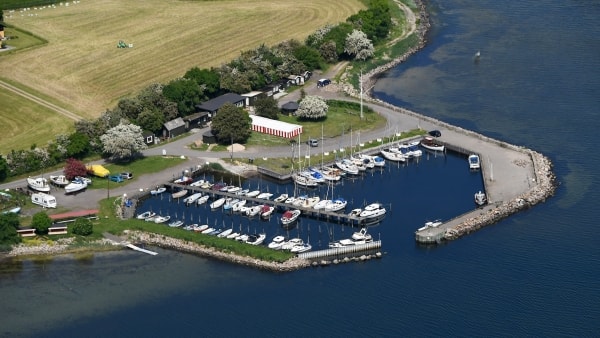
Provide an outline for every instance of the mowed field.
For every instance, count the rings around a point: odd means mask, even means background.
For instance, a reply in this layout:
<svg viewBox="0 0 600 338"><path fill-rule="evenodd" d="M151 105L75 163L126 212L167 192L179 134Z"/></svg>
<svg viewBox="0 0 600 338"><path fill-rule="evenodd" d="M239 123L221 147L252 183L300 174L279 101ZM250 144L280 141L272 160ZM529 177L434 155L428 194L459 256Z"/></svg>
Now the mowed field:
<svg viewBox="0 0 600 338"><path fill-rule="evenodd" d="M77 4L29 11L24 14L17 11L5 15L5 21L45 38L50 42L42 47L0 57L0 76L21 83L55 99L84 118L96 117L108 108L112 108L120 98L136 94L142 88L152 83L165 83L182 75L193 66L204 68L221 65L240 55L240 51L251 49L263 43L270 46L291 38L302 40L316 29L328 23L338 23L365 7L358 0L307 0L303 1L283 0L188 1L160 0L131 1L113 0L93 1L83 0ZM133 44L133 48L120 49L116 47L119 40Z"/></svg>

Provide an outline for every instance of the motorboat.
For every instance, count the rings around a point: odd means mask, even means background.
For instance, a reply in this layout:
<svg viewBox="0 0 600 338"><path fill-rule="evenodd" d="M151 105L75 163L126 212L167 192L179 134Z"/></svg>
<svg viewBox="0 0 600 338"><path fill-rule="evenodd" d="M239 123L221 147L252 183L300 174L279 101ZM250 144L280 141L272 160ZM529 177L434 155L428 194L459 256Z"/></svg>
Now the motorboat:
<svg viewBox="0 0 600 338"><path fill-rule="evenodd" d="M240 200L242 201L238 201L234 206L233 204L232 211L236 213L238 212L241 212L242 207L243 207L247 204L247 200Z"/></svg>
<svg viewBox="0 0 600 338"><path fill-rule="evenodd" d="M87 177L81 176L76 176L72 179L75 180L79 180L84 182L88 184L88 186L92 184L92 179Z"/></svg>
<svg viewBox="0 0 600 338"><path fill-rule="evenodd" d="M66 194L79 192L87 188L87 183L84 181L77 180L73 180L68 184L64 187L65 191Z"/></svg>
<svg viewBox="0 0 600 338"><path fill-rule="evenodd" d="M312 196L314 197L310 197L304 201L304 203L300 206L307 208L312 208L320 201L320 197L318 196Z"/></svg>
<svg viewBox="0 0 600 338"><path fill-rule="evenodd" d="M385 150L384 149L380 150L381 155L387 160L395 162L404 162L406 161L406 157L402 154L398 152L393 152L388 149L389 150Z"/></svg>
<svg viewBox="0 0 600 338"><path fill-rule="evenodd" d="M215 209L221 208L223 206L225 202L225 198L223 197L220 198L214 201L210 204L210 208L214 210Z"/></svg>
<svg viewBox="0 0 600 338"><path fill-rule="evenodd" d="M31 196L31 200L34 204L42 206L44 208L56 208L57 206L57 202L55 197L51 195L44 193L38 192L40 193L33 193Z"/></svg>
<svg viewBox="0 0 600 338"><path fill-rule="evenodd" d="M207 202L209 198L209 195L205 195L201 197L196 201L197 205L199 205L203 204Z"/></svg>
<svg viewBox="0 0 600 338"><path fill-rule="evenodd" d="M290 196L286 193L285 193L283 194L282 194L273 200L276 202L281 203L282 203Z"/></svg>
<svg viewBox="0 0 600 338"><path fill-rule="evenodd" d="M209 234L216 230L217 229L210 227L208 227L200 232L203 234Z"/></svg>
<svg viewBox="0 0 600 338"><path fill-rule="evenodd" d="M473 170L477 170L480 169L480 159L478 155L476 154L472 154L468 156L469 168Z"/></svg>
<svg viewBox="0 0 600 338"><path fill-rule="evenodd" d="M221 189L219 189L219 191L224 192L229 192L229 190L232 190L236 188L236 186L232 185L228 185L221 187Z"/></svg>
<svg viewBox="0 0 600 338"><path fill-rule="evenodd" d="M196 202L201 196L202 198L202 193L195 193L187 197L183 200L187 205L192 204Z"/></svg>
<svg viewBox="0 0 600 338"><path fill-rule="evenodd" d="M28 186L32 189L41 192L48 192L50 191L50 187L47 179L42 177L34 178L29 177L27 180Z"/></svg>
<svg viewBox="0 0 600 338"><path fill-rule="evenodd" d="M352 236L352 239L356 241L363 241L368 242L372 241L372 237L371 235L367 233L367 228L360 228L362 229L357 232L354 232Z"/></svg>
<svg viewBox="0 0 600 338"><path fill-rule="evenodd" d="M313 208L313 209L318 210L326 209L326 207L330 204L334 202L331 200L323 199L325 200L321 200L314 205Z"/></svg>
<svg viewBox="0 0 600 338"><path fill-rule="evenodd" d="M157 195L161 194L166 191L166 187L157 187L157 188L150 191L151 195Z"/></svg>
<svg viewBox="0 0 600 338"><path fill-rule="evenodd" d="M217 229L216 229L213 231L208 233L208 235L215 236L217 236L225 230L221 228Z"/></svg>
<svg viewBox="0 0 600 338"><path fill-rule="evenodd" d="M304 204L308 199L308 195L302 195L297 197L293 203L290 203L294 206L300 206L304 205Z"/></svg>
<svg viewBox="0 0 600 338"><path fill-rule="evenodd" d="M313 248L312 247L310 243L304 243L299 245L295 245L289 250L293 253L302 253L308 251L309 251Z"/></svg>
<svg viewBox="0 0 600 338"><path fill-rule="evenodd" d="M226 210L231 210L236 204L240 202L240 200L236 198L226 198L226 200L223 206L223 209Z"/></svg>
<svg viewBox="0 0 600 338"><path fill-rule="evenodd" d="M292 209L294 210L289 210L285 211L281 218L281 222L284 226L285 225L292 223L297 220L300 215L301 215L301 211L297 209Z"/></svg>
<svg viewBox="0 0 600 338"><path fill-rule="evenodd" d="M264 193L258 194L256 198L260 199L264 199L266 200L270 199L273 195L272 193L266 192Z"/></svg>
<svg viewBox="0 0 600 338"><path fill-rule="evenodd" d="M294 204L297 198L295 196L291 196L287 198L284 202L286 204Z"/></svg>
<svg viewBox="0 0 600 338"><path fill-rule="evenodd" d="M184 222L180 220L178 220L168 223L168 226L173 228L180 227L184 224Z"/></svg>
<svg viewBox="0 0 600 338"><path fill-rule="evenodd" d="M233 232L233 230L234 229L230 228L228 229L227 229L218 234L217 237L221 238L225 238Z"/></svg>
<svg viewBox="0 0 600 338"><path fill-rule="evenodd" d="M251 217L255 216L261 212L263 205L257 205L251 207L246 211L246 215L249 217Z"/></svg>
<svg viewBox="0 0 600 338"><path fill-rule="evenodd" d="M325 180L322 174L319 172L308 170L302 170L304 171L299 171L297 174L300 176L302 176L310 180L313 180L318 183L322 183L326 181Z"/></svg>
<svg viewBox="0 0 600 338"><path fill-rule="evenodd" d="M253 190L255 191L251 191L246 194L246 196L252 198L257 196L261 193L260 190Z"/></svg>
<svg viewBox="0 0 600 338"><path fill-rule="evenodd" d="M166 216L157 216L154 218L154 222L157 223L164 223L170 220L170 216L168 215Z"/></svg>
<svg viewBox="0 0 600 338"><path fill-rule="evenodd" d="M260 213L261 217L266 218L270 217L274 211L275 209L273 206L267 205L266 204L262 206Z"/></svg>
<svg viewBox="0 0 600 338"><path fill-rule="evenodd" d="M438 151L443 152L445 149L445 145L442 143L436 140L431 137L425 137L420 141L420 145L426 149L433 151Z"/></svg>
<svg viewBox="0 0 600 338"><path fill-rule="evenodd" d="M358 175L359 171L359 169L351 160L347 159L341 159L343 160L336 161L335 164L338 168L347 173L353 175Z"/></svg>
<svg viewBox="0 0 600 338"><path fill-rule="evenodd" d="M50 178L50 182L55 185L61 187L63 187L69 184L71 182L63 175L50 175L49 178Z"/></svg>
<svg viewBox="0 0 600 338"><path fill-rule="evenodd" d="M200 233L209 228L210 227L206 224L202 224L204 225L196 225L193 229L194 232L196 232Z"/></svg>
<svg viewBox="0 0 600 338"><path fill-rule="evenodd" d="M347 204L347 202L345 199L341 198L336 198L330 203L325 206L325 210L328 211L337 211L341 210L345 208Z"/></svg>
<svg viewBox="0 0 600 338"><path fill-rule="evenodd" d="M227 190L228 193L232 193L236 194L242 190L242 188L237 186L229 186Z"/></svg>
<svg viewBox="0 0 600 338"><path fill-rule="evenodd" d="M235 238L236 241L246 242L249 238L249 235L245 234L242 234L236 237Z"/></svg>
<svg viewBox="0 0 600 338"><path fill-rule="evenodd" d="M268 247L268 248L277 250L281 249L282 246L285 242L285 237L280 235L275 237L274 237L271 242L267 245Z"/></svg>
<svg viewBox="0 0 600 338"><path fill-rule="evenodd" d="M144 220L150 217L152 217L156 216L156 213L151 211L146 211L142 213L141 213L136 216L137 219L141 219Z"/></svg>
<svg viewBox="0 0 600 338"><path fill-rule="evenodd" d="M213 187L213 183L212 183L208 181L204 181L204 182L199 184L199 187L205 189L211 189Z"/></svg>
<svg viewBox="0 0 600 338"><path fill-rule="evenodd" d="M294 246L303 245L304 243L302 239L300 238L293 238L283 243L282 247L281 245L281 250L291 250Z"/></svg>
<svg viewBox="0 0 600 338"><path fill-rule="evenodd" d="M356 209L352 209L350 213L347 215L350 217L359 217L359 216L362 211L362 209L360 208L354 208Z"/></svg>
<svg viewBox="0 0 600 338"><path fill-rule="evenodd" d="M185 185L189 185L193 183L193 179L191 177L183 175L183 176L179 178L174 180L173 183L176 184Z"/></svg>
<svg viewBox="0 0 600 338"><path fill-rule="evenodd" d="M262 234L255 235L257 234L251 235L249 235L247 241L246 239L245 243L253 245L259 245L263 243L266 237L266 234L262 233Z"/></svg>
<svg viewBox="0 0 600 338"><path fill-rule="evenodd" d="M332 168L325 168L319 169L313 168L309 168L309 170L315 174L319 174L323 179L325 181L338 181L341 179L341 175L339 175L336 171L332 170L329 170Z"/></svg>
<svg viewBox="0 0 600 338"><path fill-rule="evenodd" d="M186 195L187 195L188 191L186 189L182 189L182 190L176 192L172 194L172 198L175 199L181 198L182 197Z"/></svg>
<svg viewBox="0 0 600 338"><path fill-rule="evenodd" d="M234 239L242 234L237 232L233 232L231 233L224 238L230 239Z"/></svg>
<svg viewBox="0 0 600 338"><path fill-rule="evenodd" d="M419 142L417 142L419 141L409 142L408 147L409 153L414 157L418 157L422 156L422 150L418 148Z"/></svg>
<svg viewBox="0 0 600 338"><path fill-rule="evenodd" d="M384 216L386 214L386 210L381 204L377 203L373 203L371 204L366 206L363 210L359 215L360 218L363 218L368 221L372 220L377 219Z"/></svg>
<svg viewBox="0 0 600 338"><path fill-rule="evenodd" d="M478 192L474 194L474 198L475 202L478 206L482 206L486 204L487 203L487 199L486 194L481 191L478 191Z"/></svg>

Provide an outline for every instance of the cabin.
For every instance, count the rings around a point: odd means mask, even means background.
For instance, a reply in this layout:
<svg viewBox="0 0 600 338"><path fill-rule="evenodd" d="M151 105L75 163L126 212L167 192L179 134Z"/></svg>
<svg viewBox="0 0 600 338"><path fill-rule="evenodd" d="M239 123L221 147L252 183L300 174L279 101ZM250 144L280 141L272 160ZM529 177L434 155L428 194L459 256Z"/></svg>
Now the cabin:
<svg viewBox="0 0 600 338"><path fill-rule="evenodd" d="M163 138L171 138L184 134L186 131L186 125L184 121L181 117L179 117L175 119L164 123L163 126Z"/></svg>
<svg viewBox="0 0 600 338"><path fill-rule="evenodd" d="M281 110L282 114L289 115L295 115L295 114L299 107L299 105L297 102L293 101L289 101L281 106Z"/></svg>
<svg viewBox="0 0 600 338"><path fill-rule="evenodd" d="M241 95L246 98L245 106L254 106L255 103L258 99L267 97L267 96L264 92L260 91L254 91L247 93Z"/></svg>
<svg viewBox="0 0 600 338"><path fill-rule="evenodd" d="M275 82L277 83L270 84L260 89L261 92L268 97L270 97L281 92L283 90L282 86L282 82ZM287 81L284 82L287 83Z"/></svg>
<svg viewBox="0 0 600 338"><path fill-rule="evenodd" d="M144 143L147 145L151 145L155 144L155 137L153 132L149 131L143 131L142 134L144 139Z"/></svg>
<svg viewBox="0 0 600 338"><path fill-rule="evenodd" d="M188 131L192 129L205 127L209 121L210 117L210 113L206 112L199 112L187 116L183 118L183 119L185 123L185 129Z"/></svg>
<svg viewBox="0 0 600 338"><path fill-rule="evenodd" d="M212 144L217 143L216 136L212 133L213 132L209 130L205 132L204 132L202 136L202 142L206 144Z"/></svg>
<svg viewBox="0 0 600 338"><path fill-rule="evenodd" d="M230 103L237 107L244 108L245 106L246 98L238 94L232 93L227 93L195 106L196 112L205 112L209 113L209 118L211 118L218 113L218 111L221 107L227 103Z"/></svg>
<svg viewBox="0 0 600 338"><path fill-rule="evenodd" d="M294 85L299 86L304 84L305 79L303 75L291 75L287 77L288 82L290 85Z"/></svg>

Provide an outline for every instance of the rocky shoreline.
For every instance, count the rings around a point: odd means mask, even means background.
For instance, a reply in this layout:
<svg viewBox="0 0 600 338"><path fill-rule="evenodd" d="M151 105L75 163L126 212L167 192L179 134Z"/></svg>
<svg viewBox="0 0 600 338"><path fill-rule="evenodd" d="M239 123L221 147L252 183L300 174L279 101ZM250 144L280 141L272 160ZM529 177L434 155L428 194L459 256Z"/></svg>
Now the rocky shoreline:
<svg viewBox="0 0 600 338"><path fill-rule="evenodd" d="M136 243L142 243L175 250L183 252L187 252L218 259L224 261L233 263L276 272L285 272L292 271L311 266L310 261L297 258L293 258L281 263L265 261L250 257L237 255L220 251L213 248L202 246L195 243L151 233L137 231L128 233L129 241Z"/></svg>

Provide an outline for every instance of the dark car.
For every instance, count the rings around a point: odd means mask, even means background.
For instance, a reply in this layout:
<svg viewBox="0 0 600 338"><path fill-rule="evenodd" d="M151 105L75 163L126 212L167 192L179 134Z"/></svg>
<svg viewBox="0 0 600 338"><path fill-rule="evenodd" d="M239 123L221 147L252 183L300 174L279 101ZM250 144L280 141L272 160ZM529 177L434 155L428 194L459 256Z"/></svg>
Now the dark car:
<svg viewBox="0 0 600 338"><path fill-rule="evenodd" d="M433 130L428 132L429 135L435 137L441 137L441 132L438 130Z"/></svg>
<svg viewBox="0 0 600 338"><path fill-rule="evenodd" d="M331 82L331 80L327 79L319 79L317 83L317 87L323 87L329 85Z"/></svg>

